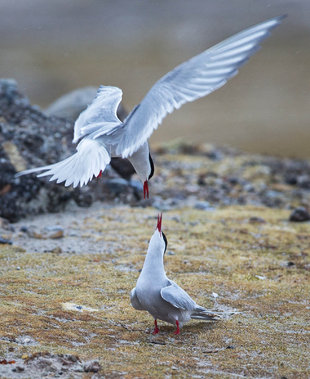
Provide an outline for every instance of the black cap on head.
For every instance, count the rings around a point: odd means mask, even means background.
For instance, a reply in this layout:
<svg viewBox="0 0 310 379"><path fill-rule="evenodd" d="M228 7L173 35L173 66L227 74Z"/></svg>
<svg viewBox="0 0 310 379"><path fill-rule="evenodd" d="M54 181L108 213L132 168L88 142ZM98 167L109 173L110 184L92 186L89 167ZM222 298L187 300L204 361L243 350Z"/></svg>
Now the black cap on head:
<svg viewBox="0 0 310 379"><path fill-rule="evenodd" d="M149 160L151 168L151 170L150 174L148 178L148 180L150 180L154 174L154 164L151 156L149 153Z"/></svg>
<svg viewBox="0 0 310 379"><path fill-rule="evenodd" d="M168 244L167 239L163 231L162 234L165 244L165 248L164 255L166 251L167 250L167 246Z"/></svg>

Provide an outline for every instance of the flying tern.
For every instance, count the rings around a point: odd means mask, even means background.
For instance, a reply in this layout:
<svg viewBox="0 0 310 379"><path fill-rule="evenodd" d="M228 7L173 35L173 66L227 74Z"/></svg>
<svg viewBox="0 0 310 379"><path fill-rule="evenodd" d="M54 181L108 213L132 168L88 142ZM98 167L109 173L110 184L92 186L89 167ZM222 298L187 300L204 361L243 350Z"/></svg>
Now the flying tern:
<svg viewBox="0 0 310 379"><path fill-rule="evenodd" d="M197 304L184 290L166 276L163 259L167 246L167 238L161 229L162 223L162 216L158 216L157 227L150 241L142 270L136 284L136 286L131 292L130 298L132 306L136 309L147 311L153 316L155 327L152 334L157 334L159 330L157 323L157 318L177 326L175 334L179 334L182 325L192 319L196 319L212 321L216 321L222 319L222 314L217 312L212 312Z"/></svg>
<svg viewBox="0 0 310 379"><path fill-rule="evenodd" d="M237 73L239 68L258 50L260 42L269 36L271 30L278 25L285 16L280 16L268 20L244 30L237 34L210 48L173 69L156 82L139 105L135 106L131 112L123 122L117 117L117 110L122 98L122 90L112 86L100 86L93 102L80 114L75 123L73 143L77 143L76 153L57 163L22 171L17 176L43 171L37 177L51 176L50 181L63 182L66 187L70 185L74 187L86 185L94 177L100 176L113 157L128 158L143 184L144 198L149 196L148 180L154 175L154 164L149 150L148 139L167 114L181 107L184 103L193 101L209 94L222 86Z"/></svg>

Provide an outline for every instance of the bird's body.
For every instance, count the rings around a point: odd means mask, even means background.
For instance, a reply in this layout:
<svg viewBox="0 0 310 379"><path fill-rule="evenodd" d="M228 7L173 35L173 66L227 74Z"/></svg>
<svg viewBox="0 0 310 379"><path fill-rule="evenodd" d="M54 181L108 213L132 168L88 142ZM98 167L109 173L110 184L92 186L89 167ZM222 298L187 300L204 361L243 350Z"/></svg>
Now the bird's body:
<svg viewBox="0 0 310 379"><path fill-rule="evenodd" d="M144 184L144 196L148 194L148 182L154 171L152 159L149 152L148 139L166 115L181 107L184 103L193 101L207 95L224 85L229 79L237 74L238 70L259 48L259 43L267 37L272 29L280 23L283 17L277 17L249 28L229 38L205 51L173 69L156 82L138 106L135 107L123 122L118 118L116 112L122 98L122 92L120 88L109 86L101 86L94 101L83 111L75 122L73 143L78 143L76 153L61 162L20 172L18 176L31 173L43 171L38 177L51 176L50 180L56 180L58 184L65 181L65 186L73 185L73 187L86 185L93 177L97 177L109 163L112 157L128 158L134 167L139 177Z"/></svg>
<svg viewBox="0 0 310 379"><path fill-rule="evenodd" d="M161 218L159 218L157 227L150 241L144 264L135 288L131 292L131 304L135 309L147 311L152 315L155 321L155 325L154 334L158 333L157 319L170 323L177 326L176 334L180 333L178 329L191 319L199 319L211 321L215 321L221 319L220 313L210 311L200 306L180 287L166 276L163 259L167 244L167 240L161 229Z"/></svg>

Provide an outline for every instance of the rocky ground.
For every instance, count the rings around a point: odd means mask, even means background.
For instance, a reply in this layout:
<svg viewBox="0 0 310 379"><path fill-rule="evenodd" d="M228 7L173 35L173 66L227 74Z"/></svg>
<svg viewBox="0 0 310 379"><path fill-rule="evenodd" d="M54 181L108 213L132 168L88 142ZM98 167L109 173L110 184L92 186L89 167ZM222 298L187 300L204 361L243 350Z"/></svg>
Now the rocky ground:
<svg viewBox="0 0 310 379"><path fill-rule="evenodd" d="M23 209L16 221L2 213L0 221L0 376L9 378L74 377L188 377L273 377L292 378L309 376L310 217L309 213L310 189L309 162L247 154L210 145L193 146L178 142L154 148L155 174L150 183L151 198L145 202L141 197L142 189L134 176L128 182L111 169L87 189L92 199L81 208L70 190L42 180L38 185L38 193L47 193L36 201L35 192L29 203L22 197ZM168 248L165 260L167 274L187 291L199 304L212 309L238 312L234 316L215 324L193 321L185 325L178 337L173 334L174 327L160 322L161 334L154 336L150 334L153 322L150 316L131 307L128 294L134 286L142 266L149 239L154 231L158 211L163 211L163 227L168 240ZM15 126L12 114L2 119L2 127L8 137L2 149L1 168L10 167L5 177L11 186L7 188L2 175L0 190L1 208L16 184L22 193L22 184L14 182L16 156L24 158L26 163L37 164L24 148L13 156L6 142L19 146L18 137L8 133ZM61 191L64 201L60 208L32 207L27 206L57 196ZM47 117L37 110L40 121ZM37 178L24 179L35 185Z"/></svg>
<svg viewBox="0 0 310 379"><path fill-rule="evenodd" d="M120 205L109 207L101 203L86 209L77 209L54 215L46 215L6 226L8 236L14 243L0 246L1 268L0 282L2 298L1 305L0 357L5 364L0 365L0 376L5 377L40 377L47 375L58 377L100 377L104 376L145 377L181 376L216 377L305 377L309 375L309 317L310 223L289 222L290 211L253 206L228 206L211 210L199 210L189 207L170 210L164 213L164 229L168 239L168 249L165 260L168 275L190 293L201 305L218 310L234 310L240 312L229 319L214 324L192 321L183 328L179 336L173 336L174 327L160 322L161 333L155 337L150 334L153 326L152 318L146 313L137 311L130 306L129 293L134 286L142 266L148 242L156 224L156 210L150 207L143 208ZM46 225L64 231L56 237L46 234Z"/></svg>

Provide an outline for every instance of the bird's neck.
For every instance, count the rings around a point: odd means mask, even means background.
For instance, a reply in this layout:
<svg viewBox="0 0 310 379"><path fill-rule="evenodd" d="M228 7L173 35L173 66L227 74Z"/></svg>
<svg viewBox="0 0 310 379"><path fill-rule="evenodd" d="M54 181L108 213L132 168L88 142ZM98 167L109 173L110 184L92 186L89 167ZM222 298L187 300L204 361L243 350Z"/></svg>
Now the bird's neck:
<svg viewBox="0 0 310 379"><path fill-rule="evenodd" d="M140 177L142 181L148 180L149 175L151 171L149 157L149 147L147 142L146 141L132 156L128 157L129 162L130 161L139 177Z"/></svg>
<svg viewBox="0 0 310 379"><path fill-rule="evenodd" d="M147 253L141 273L141 275L144 274L148 274L148 276L152 276L156 275L156 277L166 277L164 266L163 257L162 253L153 249L149 249Z"/></svg>

